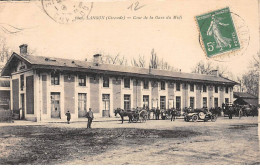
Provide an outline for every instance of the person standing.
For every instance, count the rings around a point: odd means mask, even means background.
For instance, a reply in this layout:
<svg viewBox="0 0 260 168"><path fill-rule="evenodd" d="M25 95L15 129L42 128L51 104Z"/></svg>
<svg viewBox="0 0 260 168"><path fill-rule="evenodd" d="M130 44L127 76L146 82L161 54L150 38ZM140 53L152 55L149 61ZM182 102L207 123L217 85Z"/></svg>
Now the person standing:
<svg viewBox="0 0 260 168"><path fill-rule="evenodd" d="M172 108L171 111L171 121L174 121L175 120L176 112L175 108Z"/></svg>
<svg viewBox="0 0 260 168"><path fill-rule="evenodd" d="M156 120L159 120L160 112L159 106L158 108L157 106L156 113Z"/></svg>
<svg viewBox="0 0 260 168"><path fill-rule="evenodd" d="M94 118L94 116L91 108L89 108L89 111L87 113L88 123L87 124L87 128L91 128L91 125Z"/></svg>
<svg viewBox="0 0 260 168"><path fill-rule="evenodd" d="M65 114L67 117L67 123L70 124L70 122L71 116L70 111L66 111L68 112Z"/></svg>

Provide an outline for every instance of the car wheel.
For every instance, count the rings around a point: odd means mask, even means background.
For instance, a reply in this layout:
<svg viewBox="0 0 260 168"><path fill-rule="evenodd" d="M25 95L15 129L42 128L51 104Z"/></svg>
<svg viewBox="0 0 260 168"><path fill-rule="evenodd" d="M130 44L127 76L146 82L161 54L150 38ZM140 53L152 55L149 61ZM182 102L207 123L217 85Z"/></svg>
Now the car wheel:
<svg viewBox="0 0 260 168"><path fill-rule="evenodd" d="M192 117L192 121L195 122L199 121L198 120L198 115L193 115Z"/></svg>

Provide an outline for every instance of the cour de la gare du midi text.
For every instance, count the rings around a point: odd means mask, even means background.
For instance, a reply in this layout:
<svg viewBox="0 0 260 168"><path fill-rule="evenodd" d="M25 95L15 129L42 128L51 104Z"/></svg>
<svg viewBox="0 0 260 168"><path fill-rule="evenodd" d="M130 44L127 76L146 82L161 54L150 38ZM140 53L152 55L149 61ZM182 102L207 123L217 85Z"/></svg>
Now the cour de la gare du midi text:
<svg viewBox="0 0 260 168"><path fill-rule="evenodd" d="M170 20L168 19L180 20L182 19L182 15L175 15L171 16L170 15L166 16L87 16L86 19L89 20L125 20L129 19L138 20L144 20L149 19L160 20L165 19Z"/></svg>

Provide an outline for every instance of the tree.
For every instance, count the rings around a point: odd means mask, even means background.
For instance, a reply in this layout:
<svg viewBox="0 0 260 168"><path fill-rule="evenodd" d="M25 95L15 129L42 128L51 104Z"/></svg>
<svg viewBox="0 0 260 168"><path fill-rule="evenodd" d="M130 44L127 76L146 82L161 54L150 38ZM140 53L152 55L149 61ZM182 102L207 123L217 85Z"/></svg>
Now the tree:
<svg viewBox="0 0 260 168"><path fill-rule="evenodd" d="M177 69L172 66L167 62L166 63L163 58L159 62L159 59L157 55L154 50L152 48L151 55L149 62L149 68L154 69L160 69L172 71L177 71ZM122 56L118 53L117 55L113 56L109 54L104 54L104 52L97 52L100 53L102 55L101 59L102 63L109 64L114 64L127 66L128 65L128 61L126 57ZM133 66L146 68L146 63L145 56L143 56L139 55L138 59L134 58L131 59L131 65ZM92 58L88 61L93 62L93 58ZM89 59L85 59L86 62Z"/></svg>
<svg viewBox="0 0 260 168"><path fill-rule="evenodd" d="M173 67L174 66L171 66L168 62L164 61L163 57L159 62L158 65L158 69L166 70L171 71L178 71L178 69Z"/></svg>
<svg viewBox="0 0 260 168"><path fill-rule="evenodd" d="M249 70L247 73L243 74L242 79L242 84L245 88L247 92L256 96L258 95L259 87L259 83L258 85L259 79L259 72L258 72L260 68L260 55L259 53L255 56L252 57L254 58L250 61Z"/></svg>
<svg viewBox="0 0 260 168"><path fill-rule="evenodd" d="M151 54L149 66L149 68L155 69L159 69L173 71L177 71L179 70L175 68L167 62L163 60L165 59L161 58L159 62L159 58L155 52L154 49L152 49Z"/></svg>
<svg viewBox="0 0 260 168"><path fill-rule="evenodd" d="M256 96L258 95L258 82L259 76L257 72L253 70L250 70L250 71L243 75L242 78L242 83L245 87L247 92Z"/></svg>
<svg viewBox="0 0 260 168"><path fill-rule="evenodd" d="M0 38L0 62L2 63L6 63L9 58L10 57L12 52L9 47L7 47L6 43L6 39L4 38Z"/></svg>
<svg viewBox="0 0 260 168"><path fill-rule="evenodd" d="M192 73L197 73L202 74L211 75L213 70L218 70L219 76L227 78L231 76L233 76L232 73L227 70L227 67L225 67L217 65L213 65L213 63L209 61L205 62L201 61L199 62L198 62L196 66L192 69Z"/></svg>
<svg viewBox="0 0 260 168"><path fill-rule="evenodd" d="M102 53L104 52L99 52L97 53L101 53L102 57L101 58L101 62L105 64L110 64L123 65L127 66L128 64L127 59L123 56L121 56L118 52L118 54L114 56L113 55ZM93 58L92 59L91 57L90 62L93 62ZM88 60L87 58L84 60Z"/></svg>
<svg viewBox="0 0 260 168"><path fill-rule="evenodd" d="M150 63L149 64L149 68L156 69L158 68L158 60L157 55L154 50L155 49L152 49L151 54Z"/></svg>
<svg viewBox="0 0 260 168"><path fill-rule="evenodd" d="M146 64L144 56L140 56L140 54L138 60L134 59L136 58L132 58L131 62L132 66L140 67L144 67L142 68L146 67Z"/></svg>

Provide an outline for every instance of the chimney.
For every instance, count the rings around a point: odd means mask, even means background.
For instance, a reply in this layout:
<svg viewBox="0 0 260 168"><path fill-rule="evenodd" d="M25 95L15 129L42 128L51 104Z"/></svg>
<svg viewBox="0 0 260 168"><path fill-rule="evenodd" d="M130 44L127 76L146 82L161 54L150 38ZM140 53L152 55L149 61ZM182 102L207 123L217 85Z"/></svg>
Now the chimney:
<svg viewBox="0 0 260 168"><path fill-rule="evenodd" d="M215 76L218 77L219 77L219 73L218 70L212 70L210 73L210 74Z"/></svg>
<svg viewBox="0 0 260 168"><path fill-rule="evenodd" d="M92 57L94 57L94 62L93 60L94 66L99 66L100 63L101 65L101 54L96 54Z"/></svg>
<svg viewBox="0 0 260 168"><path fill-rule="evenodd" d="M22 55L26 55L27 53L27 46L29 45L25 44L23 44L19 46L20 48L20 54Z"/></svg>

